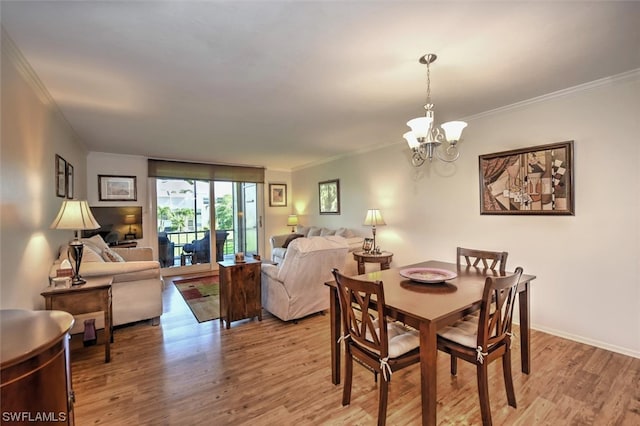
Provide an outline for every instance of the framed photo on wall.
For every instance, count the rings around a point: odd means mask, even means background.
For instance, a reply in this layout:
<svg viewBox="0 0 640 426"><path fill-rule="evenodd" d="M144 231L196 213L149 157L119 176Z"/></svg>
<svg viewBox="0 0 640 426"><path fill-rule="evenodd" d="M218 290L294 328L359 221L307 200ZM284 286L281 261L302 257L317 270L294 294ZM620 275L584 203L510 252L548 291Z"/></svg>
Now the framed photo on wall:
<svg viewBox="0 0 640 426"><path fill-rule="evenodd" d="M340 194L339 179L335 179L333 180L319 182L319 214L340 214Z"/></svg>
<svg viewBox="0 0 640 426"><path fill-rule="evenodd" d="M67 185L66 186L67 168L67 162L60 156L56 154L55 157L55 172L56 192L56 196L62 198L66 197Z"/></svg>
<svg viewBox="0 0 640 426"><path fill-rule="evenodd" d="M69 163L67 163L66 176L66 198L71 199L73 199L74 195L74 167Z"/></svg>
<svg viewBox="0 0 640 426"><path fill-rule="evenodd" d="M524 215L574 215L573 141L549 144L479 156L480 208L481 214Z"/></svg>
<svg viewBox="0 0 640 426"><path fill-rule="evenodd" d="M136 176L125 176L103 175L98 175L99 201L137 201L136 182Z"/></svg>
<svg viewBox="0 0 640 426"><path fill-rule="evenodd" d="M283 207L287 206L287 184L269 184L269 206L274 207Z"/></svg>

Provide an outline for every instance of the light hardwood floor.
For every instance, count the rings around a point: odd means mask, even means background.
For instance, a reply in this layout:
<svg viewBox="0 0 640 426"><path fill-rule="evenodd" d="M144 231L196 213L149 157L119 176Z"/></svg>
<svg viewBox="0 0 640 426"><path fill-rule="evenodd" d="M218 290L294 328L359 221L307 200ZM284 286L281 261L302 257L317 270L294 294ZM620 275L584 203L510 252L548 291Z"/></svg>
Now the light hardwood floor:
<svg viewBox="0 0 640 426"><path fill-rule="evenodd" d="M342 385L331 385L329 345L329 317L321 315L311 316L295 324L283 322L265 312L262 322L249 320L234 322L228 331L216 320L198 324L172 282L167 278L164 295L165 311L157 328L145 322L115 329L111 363L104 364L104 350L101 344L84 349L75 337L72 341L73 384L76 394L75 414L76 424L139 425L371 425L376 423L378 389L372 374L357 364L355 368L351 406L341 406ZM534 331L532 335L532 375L523 375L520 370L519 344L514 344L513 370L518 409L508 407L499 361L490 366L490 396L494 425L640 425L640 360ZM459 360L458 377L450 377L448 355L438 353L438 420L441 425L480 424L480 416L474 367ZM390 388L387 425L415 425L420 423L420 377L418 365L394 373Z"/></svg>

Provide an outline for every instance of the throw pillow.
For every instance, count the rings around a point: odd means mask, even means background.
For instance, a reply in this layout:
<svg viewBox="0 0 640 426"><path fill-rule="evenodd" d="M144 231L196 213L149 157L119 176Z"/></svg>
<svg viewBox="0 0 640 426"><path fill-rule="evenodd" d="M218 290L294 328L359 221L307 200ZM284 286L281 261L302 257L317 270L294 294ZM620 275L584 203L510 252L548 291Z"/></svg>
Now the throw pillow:
<svg viewBox="0 0 640 426"><path fill-rule="evenodd" d="M103 259L108 262L125 262L124 258L121 255L114 251L110 248L107 248L103 250L102 255Z"/></svg>
<svg viewBox="0 0 640 426"><path fill-rule="evenodd" d="M298 225L296 229L296 233L299 234L300 234L304 237L306 237L310 229L310 227L302 226L303 225Z"/></svg>
<svg viewBox="0 0 640 426"><path fill-rule="evenodd" d="M97 252L99 253L108 248L109 248L109 246L99 234L97 234L89 238L84 238L80 240L86 245L84 246L88 245Z"/></svg>
<svg viewBox="0 0 640 426"><path fill-rule="evenodd" d="M320 236L321 232L321 228L320 227L312 226L311 227L307 235L307 237L318 236Z"/></svg>
<svg viewBox="0 0 640 426"><path fill-rule="evenodd" d="M355 234L350 229L346 228L339 228L335 233L335 235L340 236L344 238L350 238L355 236Z"/></svg>
<svg viewBox="0 0 640 426"><path fill-rule="evenodd" d="M336 231L335 230L331 230L326 228L322 228L320 234L320 236L330 236L335 235Z"/></svg>
<svg viewBox="0 0 640 426"><path fill-rule="evenodd" d="M102 257L92 248L88 245L84 245L83 251L82 262L100 262L104 263L104 261Z"/></svg>
<svg viewBox="0 0 640 426"><path fill-rule="evenodd" d="M292 234L288 236L283 245L283 248L287 248L290 243L295 239L303 237L303 235L302 234L292 233Z"/></svg>

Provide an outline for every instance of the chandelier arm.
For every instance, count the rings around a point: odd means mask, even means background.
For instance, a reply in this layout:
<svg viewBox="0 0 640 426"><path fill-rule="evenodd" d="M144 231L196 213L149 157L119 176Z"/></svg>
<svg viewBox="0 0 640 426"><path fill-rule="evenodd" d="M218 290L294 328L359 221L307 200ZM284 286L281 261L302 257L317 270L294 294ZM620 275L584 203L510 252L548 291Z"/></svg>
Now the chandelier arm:
<svg viewBox="0 0 640 426"><path fill-rule="evenodd" d="M446 150L446 151L448 155L450 151L455 152L455 153L454 157L449 159L442 156L438 150L435 151L436 156L442 161L450 163L454 162L458 159L460 155L459 151L455 145L450 145Z"/></svg>
<svg viewBox="0 0 640 426"><path fill-rule="evenodd" d="M425 163L425 158L421 155L418 149L413 149L412 157L411 161L413 166L418 167Z"/></svg>

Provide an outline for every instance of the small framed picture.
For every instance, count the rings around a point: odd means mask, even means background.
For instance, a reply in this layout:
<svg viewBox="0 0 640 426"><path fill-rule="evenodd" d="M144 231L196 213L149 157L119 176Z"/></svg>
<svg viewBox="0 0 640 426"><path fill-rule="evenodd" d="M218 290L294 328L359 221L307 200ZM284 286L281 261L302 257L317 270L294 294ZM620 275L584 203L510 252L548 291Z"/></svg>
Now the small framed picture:
<svg viewBox="0 0 640 426"><path fill-rule="evenodd" d="M373 249L373 238L364 238L362 249L363 251L368 253L369 252Z"/></svg>
<svg viewBox="0 0 640 426"><path fill-rule="evenodd" d="M269 184L269 206L274 207L283 207L287 206L287 184Z"/></svg>
<svg viewBox="0 0 640 426"><path fill-rule="evenodd" d="M74 195L74 167L69 163L67 163L66 176L66 198L71 199L73 199Z"/></svg>
<svg viewBox="0 0 640 426"><path fill-rule="evenodd" d="M102 175L98 175L99 201L137 201L136 182L136 176L124 176Z"/></svg>
<svg viewBox="0 0 640 426"><path fill-rule="evenodd" d="M319 214L340 214L340 208L339 179L319 182Z"/></svg>
<svg viewBox="0 0 640 426"><path fill-rule="evenodd" d="M56 196L64 198L66 195L67 185L66 187L67 167L67 162L60 156L56 154L55 157L55 172L56 192Z"/></svg>

